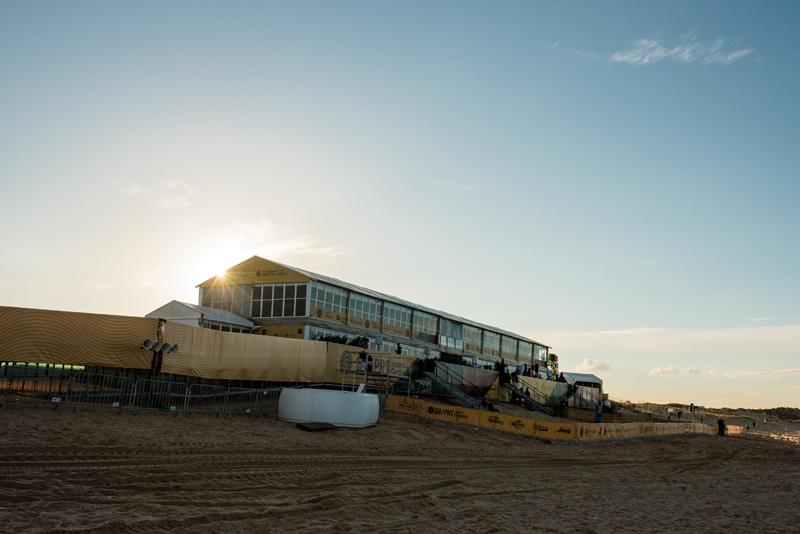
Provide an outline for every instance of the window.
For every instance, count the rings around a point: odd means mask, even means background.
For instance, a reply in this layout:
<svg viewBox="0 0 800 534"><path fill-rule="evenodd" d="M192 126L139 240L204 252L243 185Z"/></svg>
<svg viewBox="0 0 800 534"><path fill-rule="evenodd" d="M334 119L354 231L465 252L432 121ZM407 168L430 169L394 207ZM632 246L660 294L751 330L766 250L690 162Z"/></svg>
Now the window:
<svg viewBox="0 0 800 534"><path fill-rule="evenodd" d="M502 338L502 353L516 356L517 352L517 341L518 340L504 336Z"/></svg>
<svg viewBox="0 0 800 534"><path fill-rule="evenodd" d="M383 322L389 325L394 326L403 330L411 330L411 310L388 302L382 306L384 310L383 317Z"/></svg>
<svg viewBox="0 0 800 534"><path fill-rule="evenodd" d="M381 322L381 301L370 297L355 293L350 293L349 314L365 319L376 324Z"/></svg>
<svg viewBox="0 0 800 534"><path fill-rule="evenodd" d="M200 302L202 306L206 306L231 312L241 317L249 317L248 313L251 311L251 301L253 288L249 285L237 285L235 286L218 286L203 288L200 291Z"/></svg>
<svg viewBox="0 0 800 534"><path fill-rule="evenodd" d="M482 347L482 330L478 328L467 325L464 325L463 329L464 339L464 349L469 351L480 352Z"/></svg>
<svg viewBox="0 0 800 534"><path fill-rule="evenodd" d="M518 355L522 358L529 359L532 357L533 349L533 344L528 342L522 341L520 340L518 343Z"/></svg>
<svg viewBox="0 0 800 534"><path fill-rule="evenodd" d="M463 350L463 325L442 318L440 321L440 345L450 348L461 350Z"/></svg>
<svg viewBox="0 0 800 534"><path fill-rule="evenodd" d="M414 339L428 343L438 343L438 318L436 316L415 310L413 314L413 331Z"/></svg>
<svg viewBox="0 0 800 534"><path fill-rule="evenodd" d="M320 282L311 282L311 306L324 309L343 314L347 313L347 300L348 295L346 290Z"/></svg>
<svg viewBox="0 0 800 534"><path fill-rule="evenodd" d="M500 346L500 335L489 331L484 331L484 348L492 351L499 352Z"/></svg>
<svg viewBox="0 0 800 534"><path fill-rule="evenodd" d="M251 316L266 318L301 317L306 315L307 284L301 283L277 283L279 284L257 285L252 290L252 297Z"/></svg>

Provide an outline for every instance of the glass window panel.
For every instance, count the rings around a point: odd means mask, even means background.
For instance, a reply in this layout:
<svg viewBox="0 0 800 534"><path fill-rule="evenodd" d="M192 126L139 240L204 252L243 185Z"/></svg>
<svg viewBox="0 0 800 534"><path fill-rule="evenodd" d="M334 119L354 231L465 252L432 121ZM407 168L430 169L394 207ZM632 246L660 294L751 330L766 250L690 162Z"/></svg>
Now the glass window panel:
<svg viewBox="0 0 800 534"><path fill-rule="evenodd" d="M256 300L260 300L261 298L262 286L258 286L254 288L253 295L253 299Z"/></svg>
<svg viewBox="0 0 800 534"><path fill-rule="evenodd" d="M257 300L252 301L251 313L251 317L260 317L261 309L261 301Z"/></svg>
<svg viewBox="0 0 800 534"><path fill-rule="evenodd" d="M263 317L268 318L272 316L272 301L264 301L263 304L261 311L261 317Z"/></svg>
<svg viewBox="0 0 800 534"><path fill-rule="evenodd" d="M230 332L230 327L226 326L222 326L221 329L222 332Z"/></svg>
<svg viewBox="0 0 800 534"><path fill-rule="evenodd" d="M281 285L275 285L273 289L273 298L276 299L282 299L284 295L284 287Z"/></svg>
<svg viewBox="0 0 800 534"><path fill-rule="evenodd" d="M284 301L284 311L283 316L286 317L290 317L294 315L294 300L288 300L288 299Z"/></svg>
<svg viewBox="0 0 800 534"><path fill-rule="evenodd" d="M273 288L270 286L264 286L262 290L262 296L263 300L271 300L273 296Z"/></svg>
<svg viewBox="0 0 800 534"><path fill-rule="evenodd" d="M272 312L272 316L275 317L282 317L283 305L283 300L275 300L273 301Z"/></svg>
<svg viewBox="0 0 800 534"><path fill-rule="evenodd" d="M331 308L329 307L333 305L334 298L333 295L333 288L329 287L326 287L325 296L325 303L327 308Z"/></svg>
<svg viewBox="0 0 800 534"><path fill-rule="evenodd" d="M296 289L296 297L299 298L306 298L307 286L304 284L301 285L298 285Z"/></svg>
<svg viewBox="0 0 800 534"><path fill-rule="evenodd" d="M291 299L293 299L295 295L295 288L294 284L290 285L287 284L285 288L284 294L284 298Z"/></svg>
<svg viewBox="0 0 800 534"><path fill-rule="evenodd" d="M298 317L305 316L306 310L305 312L306 304L306 299L302 298L297 298L295 305L295 311L294 315Z"/></svg>

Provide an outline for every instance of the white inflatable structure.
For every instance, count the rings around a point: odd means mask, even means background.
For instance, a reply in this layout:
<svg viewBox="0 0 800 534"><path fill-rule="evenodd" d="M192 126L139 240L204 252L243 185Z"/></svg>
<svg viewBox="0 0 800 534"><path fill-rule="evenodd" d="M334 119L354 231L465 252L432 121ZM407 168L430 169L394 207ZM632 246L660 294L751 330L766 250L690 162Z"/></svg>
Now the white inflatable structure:
<svg viewBox="0 0 800 534"><path fill-rule="evenodd" d="M286 388L281 391L278 406L278 418L284 421L302 423L329 423L336 426L347 427L365 427L373 425L377 422L379 411L379 400L377 395L351 392L315 389L292 389Z"/></svg>

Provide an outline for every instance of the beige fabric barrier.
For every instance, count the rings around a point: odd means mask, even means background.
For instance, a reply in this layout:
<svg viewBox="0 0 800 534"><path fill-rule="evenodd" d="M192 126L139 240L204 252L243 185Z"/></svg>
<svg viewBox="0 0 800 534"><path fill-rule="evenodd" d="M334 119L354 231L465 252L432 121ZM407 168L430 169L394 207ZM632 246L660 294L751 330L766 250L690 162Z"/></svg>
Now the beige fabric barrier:
<svg viewBox="0 0 800 534"><path fill-rule="evenodd" d="M163 356L161 372L215 379L268 381L283 382L342 383L340 365L347 351L360 350L349 346L267 336L222 332L166 321L162 341L178 347L178 353L168 353ZM52 364L150 369L154 352L139 348L145 339L156 340L159 323L158 319L6 307L0 307L0 361L25 362ZM404 373L412 361L412 357L369 351L372 356L376 372Z"/></svg>
<svg viewBox="0 0 800 534"><path fill-rule="evenodd" d="M6 361L69 365L120 367L146 369L151 366L152 352L139 348L145 339L155 340L158 326L158 319L8 307L0 307L0 361Z"/></svg>
<svg viewBox="0 0 800 534"><path fill-rule="evenodd" d="M362 349L357 347L332 343L328 343L325 376L325 381L331 383L341 383L343 379L341 368L354 369L355 360ZM377 373L386 373L396 375L403 375L414 360L410 355L400 355L372 350L365 350L372 358L373 370ZM344 382L351 384L359 384L364 381L360 376L349 374ZM389 379L389 385L393 384L398 379Z"/></svg>
<svg viewBox="0 0 800 534"><path fill-rule="evenodd" d="M165 342L179 346L178 354L165 354L161 372L208 378L298 382L325 382L327 372L327 348L325 342L308 341L275 337L222 332L167 321L165 328Z"/></svg>
<svg viewBox="0 0 800 534"><path fill-rule="evenodd" d="M693 433L716 434L716 427L697 423L602 423L598 424L543 421L515 416L432 403L426 401L393 395L389 395L386 409L433 419L507 431L536 437L576 441L587 441L661 435Z"/></svg>

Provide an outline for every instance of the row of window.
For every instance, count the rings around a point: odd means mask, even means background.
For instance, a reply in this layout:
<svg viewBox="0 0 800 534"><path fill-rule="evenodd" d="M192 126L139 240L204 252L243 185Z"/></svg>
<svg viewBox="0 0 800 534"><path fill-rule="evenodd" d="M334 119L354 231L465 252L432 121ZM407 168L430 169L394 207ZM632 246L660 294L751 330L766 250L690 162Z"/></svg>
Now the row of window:
<svg viewBox="0 0 800 534"><path fill-rule="evenodd" d="M312 282L310 296L311 306L324 309L343 314L347 314L348 302L348 292L343 289L319 282Z"/></svg>
<svg viewBox="0 0 800 534"><path fill-rule="evenodd" d="M475 327L454 322L420 311L413 311L406 307L382 301L328 284L314 281L310 284L300 283L283 283L251 286L243 285L200 288L200 305L229 311L242 317L261 318L303 317L308 315L307 305L357 317L376 323L384 323L399 330L386 332L395 335L410 335L410 331L415 331L420 341L458 350L463 350L466 341L470 349L483 348L499 352L501 348L501 335ZM503 336L502 343L502 352L517 355L524 358L547 359L547 351L545 347Z"/></svg>
<svg viewBox="0 0 800 534"><path fill-rule="evenodd" d="M384 303L384 323L391 325L404 330L408 330L411 326L411 310L407 308L390 303Z"/></svg>
<svg viewBox="0 0 800 534"><path fill-rule="evenodd" d="M302 317L307 315L306 306L307 284L280 283L267 285L256 285L253 290L251 313L251 317L260 318Z"/></svg>
<svg viewBox="0 0 800 534"><path fill-rule="evenodd" d="M377 323L381 323L381 301L374 298L355 293L350 294L349 314Z"/></svg>

